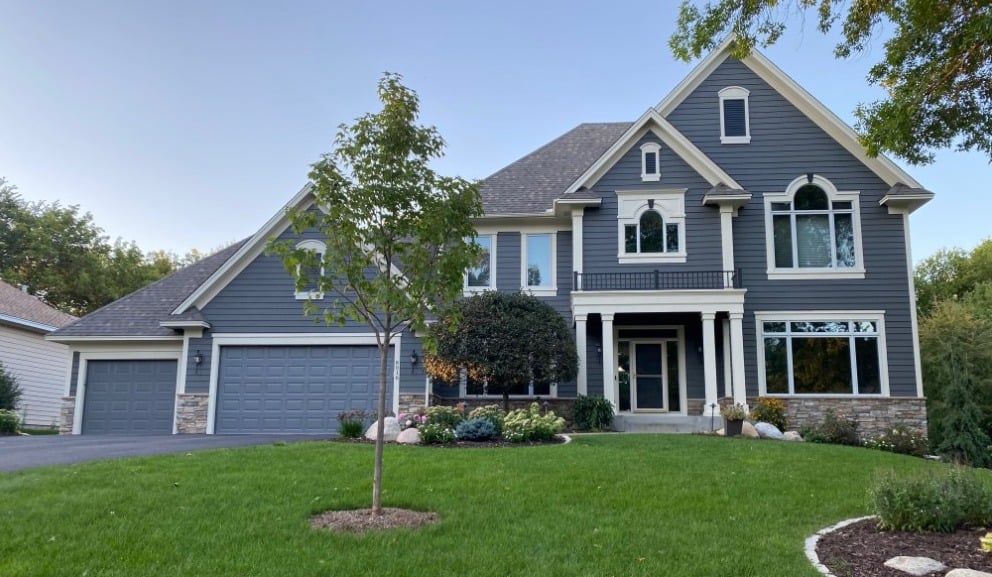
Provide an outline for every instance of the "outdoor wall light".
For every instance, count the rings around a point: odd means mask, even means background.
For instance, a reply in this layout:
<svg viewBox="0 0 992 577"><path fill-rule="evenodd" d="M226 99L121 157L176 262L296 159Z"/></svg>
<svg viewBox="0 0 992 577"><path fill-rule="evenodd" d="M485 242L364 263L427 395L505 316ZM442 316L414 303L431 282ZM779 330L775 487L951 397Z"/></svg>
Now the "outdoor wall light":
<svg viewBox="0 0 992 577"><path fill-rule="evenodd" d="M203 357L200 351L196 350L193 360L194 364L198 366L203 362Z"/></svg>
<svg viewBox="0 0 992 577"><path fill-rule="evenodd" d="M419 361L419 357L417 351L415 350L410 353L410 359L411 373L413 373Z"/></svg>
<svg viewBox="0 0 992 577"><path fill-rule="evenodd" d="M596 350L597 354L602 354L602 346L601 344L597 344Z"/></svg>

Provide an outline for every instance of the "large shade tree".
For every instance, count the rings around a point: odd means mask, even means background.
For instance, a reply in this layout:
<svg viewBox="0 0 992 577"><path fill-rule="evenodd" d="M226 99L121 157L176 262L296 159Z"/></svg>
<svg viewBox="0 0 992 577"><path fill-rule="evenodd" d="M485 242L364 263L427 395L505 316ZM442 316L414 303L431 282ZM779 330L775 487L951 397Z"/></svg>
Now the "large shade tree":
<svg viewBox="0 0 992 577"><path fill-rule="evenodd" d="M855 114L862 141L871 155L888 151L914 164L932 163L936 149L951 148L980 151L992 157L992 5L986 0L736 0L714 0L703 3L682 0L677 29L668 42L676 56L686 61L698 57L731 33L736 34L735 56L744 57L756 45L767 46L778 40L789 23L801 23L809 11L815 12L819 31L826 33L840 23L841 38L833 53L839 58L858 57L870 51L878 40L884 39L884 58L869 70L868 81L885 89L887 96L877 101L858 105Z"/></svg>
<svg viewBox="0 0 992 577"><path fill-rule="evenodd" d="M508 408L510 392L524 388L531 383L538 386L573 380L577 373L578 356L571 329L562 317L549 305L533 296L521 293L486 292L460 301L448 315L443 315L431 328L432 354L428 356L425 366L429 374L446 382L457 382L463 369L471 379L485 383L487 391L503 395L504 408Z"/></svg>
<svg viewBox="0 0 992 577"><path fill-rule="evenodd" d="M414 91L404 86L398 74L386 73L377 85L382 110L359 117L353 125L340 125L332 151L323 155L308 174L315 203L311 210L290 210L291 225L297 233L319 230L327 248L321 256L311 249L300 249L287 242L274 242L271 249L282 255L285 267L301 291L314 283L323 300L308 300L305 312L328 325L364 322L375 333L379 354L378 420L373 479L372 512L382 516L381 496L384 422L389 350L405 328L423 326L428 315L439 312L461 295L464 271L479 258L471 219L482 214L478 184L459 178L439 175L429 163L443 154L444 142L436 128L418 125L419 99Z"/></svg>

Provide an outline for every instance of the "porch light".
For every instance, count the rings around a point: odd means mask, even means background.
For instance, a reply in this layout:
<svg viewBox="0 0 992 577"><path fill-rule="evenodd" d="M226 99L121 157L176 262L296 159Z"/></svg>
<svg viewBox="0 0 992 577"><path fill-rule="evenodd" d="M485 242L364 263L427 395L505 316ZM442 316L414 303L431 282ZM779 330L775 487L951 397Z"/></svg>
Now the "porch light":
<svg viewBox="0 0 992 577"><path fill-rule="evenodd" d="M411 375L414 371L419 362L419 357L417 351L413 350L410 355Z"/></svg>
<svg viewBox="0 0 992 577"><path fill-rule="evenodd" d="M196 350L193 360L194 364L198 366L203 362L203 357L200 351Z"/></svg>
<svg viewBox="0 0 992 577"><path fill-rule="evenodd" d="M649 209L653 209L654 207L655 202L653 198L649 199L648 200L648 205Z"/></svg>

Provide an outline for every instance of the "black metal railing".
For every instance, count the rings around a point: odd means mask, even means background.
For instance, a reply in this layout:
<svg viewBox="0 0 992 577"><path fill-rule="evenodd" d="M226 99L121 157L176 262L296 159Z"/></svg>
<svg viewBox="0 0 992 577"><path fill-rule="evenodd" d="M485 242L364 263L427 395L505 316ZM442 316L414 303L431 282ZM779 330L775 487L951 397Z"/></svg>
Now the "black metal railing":
<svg viewBox="0 0 992 577"><path fill-rule="evenodd" d="M742 288L741 270L733 271L692 271L670 272L657 270L638 272L622 272L574 273L574 291L641 290L684 290Z"/></svg>

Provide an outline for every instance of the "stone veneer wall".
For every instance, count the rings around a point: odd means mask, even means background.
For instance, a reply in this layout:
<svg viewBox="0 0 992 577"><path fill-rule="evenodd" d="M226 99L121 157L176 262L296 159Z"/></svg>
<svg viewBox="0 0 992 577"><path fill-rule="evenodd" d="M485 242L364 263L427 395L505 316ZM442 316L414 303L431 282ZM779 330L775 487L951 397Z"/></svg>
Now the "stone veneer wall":
<svg viewBox="0 0 992 577"><path fill-rule="evenodd" d="M424 394L401 394L399 397L399 412L402 413L409 412L413 409L425 407L426 405ZM432 402L432 404L438 404L433 402Z"/></svg>
<svg viewBox="0 0 992 577"><path fill-rule="evenodd" d="M851 398L794 398L782 399L786 404L786 415L790 429L794 429L821 424L827 410L832 409L836 415L856 420L858 424L858 431L863 437L876 436L895 424L901 423L927 433L926 399L917 397L873 397ZM756 398L748 398L749 404L754 405Z"/></svg>
<svg viewBox="0 0 992 577"><path fill-rule="evenodd" d="M550 398L532 397L528 398L513 398L509 400L509 410L527 408L536 401L541 407L553 412L558 416L564 418L566 422L566 426L570 428L574 425L574 405L575 399L567 398ZM493 405L503 406L503 398L479 398L475 397L463 398L443 398L432 395L432 405L456 406L460 403L464 403L469 411L480 406Z"/></svg>
<svg viewBox="0 0 992 577"><path fill-rule="evenodd" d="M62 397L62 402L60 410L59 429L59 434L72 434L74 421L75 401L76 403L75 397L68 396L66 397Z"/></svg>
<svg viewBox="0 0 992 577"><path fill-rule="evenodd" d="M178 400L176 417L177 433L182 434L203 434L207 432L207 424L209 401L209 395L200 393L202 394L182 394L178 395Z"/></svg>

